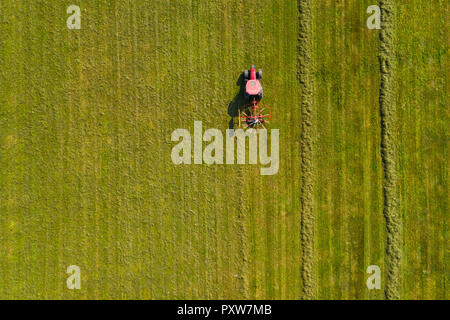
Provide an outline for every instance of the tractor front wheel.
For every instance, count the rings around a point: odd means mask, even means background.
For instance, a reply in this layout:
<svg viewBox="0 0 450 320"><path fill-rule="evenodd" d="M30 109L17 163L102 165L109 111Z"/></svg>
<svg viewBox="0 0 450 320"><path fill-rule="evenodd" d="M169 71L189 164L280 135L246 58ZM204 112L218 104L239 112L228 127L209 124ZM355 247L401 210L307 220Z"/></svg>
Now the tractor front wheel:
<svg viewBox="0 0 450 320"><path fill-rule="evenodd" d="M243 72L244 76L244 79L247 79L245 80L249 79L249 71L248 70L244 70L244 74Z"/></svg>
<svg viewBox="0 0 450 320"><path fill-rule="evenodd" d="M257 77L258 79L262 79L262 69L259 69L257 73Z"/></svg>

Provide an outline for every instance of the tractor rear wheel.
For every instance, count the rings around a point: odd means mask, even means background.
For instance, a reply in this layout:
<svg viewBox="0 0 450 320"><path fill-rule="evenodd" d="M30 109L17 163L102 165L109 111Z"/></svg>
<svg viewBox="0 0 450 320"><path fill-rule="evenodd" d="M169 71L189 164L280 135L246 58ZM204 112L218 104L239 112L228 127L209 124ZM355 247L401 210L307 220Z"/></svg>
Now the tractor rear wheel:
<svg viewBox="0 0 450 320"><path fill-rule="evenodd" d="M262 79L262 69L259 69L257 73L257 77L258 79Z"/></svg>

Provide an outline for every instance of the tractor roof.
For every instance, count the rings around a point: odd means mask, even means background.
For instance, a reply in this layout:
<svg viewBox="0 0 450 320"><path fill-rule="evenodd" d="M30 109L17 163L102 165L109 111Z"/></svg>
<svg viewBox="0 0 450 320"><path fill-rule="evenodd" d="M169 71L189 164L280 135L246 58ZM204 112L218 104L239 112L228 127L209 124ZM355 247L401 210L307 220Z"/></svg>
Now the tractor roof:
<svg viewBox="0 0 450 320"><path fill-rule="evenodd" d="M262 88L262 87L259 81L257 80L248 80L246 84L246 93L249 95L257 95L261 92Z"/></svg>

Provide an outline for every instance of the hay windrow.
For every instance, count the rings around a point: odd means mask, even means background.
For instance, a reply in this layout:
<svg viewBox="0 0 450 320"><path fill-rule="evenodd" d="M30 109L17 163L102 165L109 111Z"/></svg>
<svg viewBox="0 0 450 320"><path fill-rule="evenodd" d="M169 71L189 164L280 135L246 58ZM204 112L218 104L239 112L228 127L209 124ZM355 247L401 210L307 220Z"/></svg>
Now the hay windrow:
<svg viewBox="0 0 450 320"><path fill-rule="evenodd" d="M393 0L380 1L382 28L380 34L380 49L379 58L381 77L381 82L379 102L381 123L381 156L383 164L384 176L383 186L384 204L384 208L383 212L386 222L387 233L386 254L387 277L386 279L385 294L387 299L399 299L401 251L401 220L399 208L398 185L398 177L396 165L395 134L395 53L395 8Z"/></svg>
<svg viewBox="0 0 450 320"><path fill-rule="evenodd" d="M302 167L301 171L302 175L301 198L301 232L302 254L302 265L301 274L303 285L302 299L313 299L315 295L314 254L314 222L313 199L313 138L314 134L313 105L312 41L312 0L298 0L299 18L299 39L298 43L299 63L298 77L301 88L301 110L302 118L301 139L300 143L301 147Z"/></svg>

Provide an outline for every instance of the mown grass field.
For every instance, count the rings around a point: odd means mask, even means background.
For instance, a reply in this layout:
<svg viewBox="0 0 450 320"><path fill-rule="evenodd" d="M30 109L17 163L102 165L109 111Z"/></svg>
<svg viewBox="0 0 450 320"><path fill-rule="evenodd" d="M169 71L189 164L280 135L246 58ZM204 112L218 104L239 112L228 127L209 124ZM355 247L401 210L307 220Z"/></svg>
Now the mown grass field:
<svg viewBox="0 0 450 320"><path fill-rule="evenodd" d="M122 1L6 1L0 4L0 299L300 299L303 291L302 218L302 89L299 72L299 24L303 16L296 0ZM313 91L313 185L312 210L314 216L313 263L314 299L385 299L387 265L386 248L387 230L383 210L383 163L381 157L379 31L366 28L368 0L356 1L312 1L311 84ZM448 299L448 292L448 64L448 4L442 0L415 0L397 5L395 52L395 149L398 177L398 196L401 224L400 298L409 299ZM181 127L193 132L194 121L203 121L203 128L219 128L224 134L229 125L228 107L239 92L238 76L252 64L263 69L264 102L272 108L271 128L280 129L280 169L275 176L260 176L260 165L174 165L171 160L171 131ZM366 289L366 267L377 264L382 270L382 290ZM68 30L66 8L73 3L81 7L81 30ZM81 267L81 290L68 290L66 269L70 264Z"/></svg>

